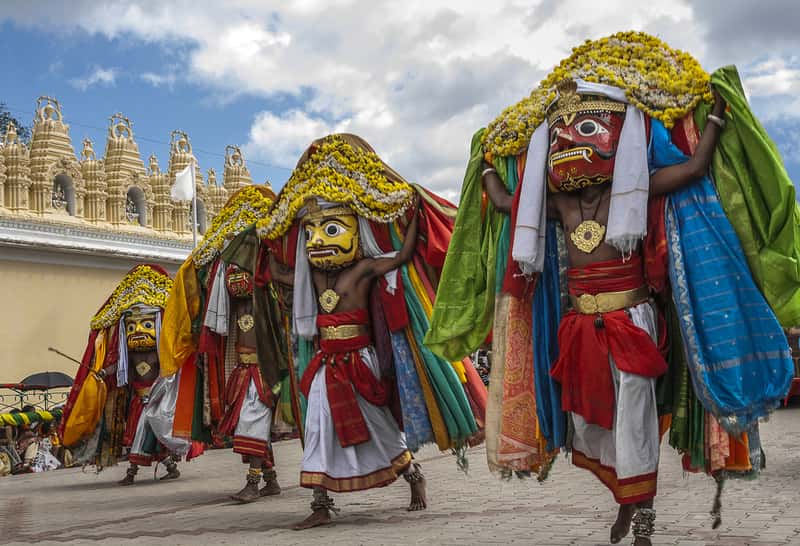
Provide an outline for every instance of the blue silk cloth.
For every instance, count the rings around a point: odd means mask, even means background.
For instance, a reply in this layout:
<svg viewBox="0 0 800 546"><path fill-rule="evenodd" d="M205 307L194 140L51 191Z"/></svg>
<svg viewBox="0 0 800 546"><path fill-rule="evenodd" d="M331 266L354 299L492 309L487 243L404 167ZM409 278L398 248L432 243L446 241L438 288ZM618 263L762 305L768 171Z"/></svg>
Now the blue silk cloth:
<svg viewBox="0 0 800 546"><path fill-rule="evenodd" d="M705 409L713 415L729 433L738 434L745 431L779 405L789 388L794 373L786 338L774 314L754 282L739 241L721 206L714 186L708 176L700 180L670 195L666 207L666 221L670 279L682 337L695 393ZM687 161L687 157L672 143L669 132L660 122L652 119L650 148L651 170Z"/></svg>
<svg viewBox="0 0 800 546"><path fill-rule="evenodd" d="M537 416L542 434L546 441L548 450L563 447L566 442L566 415L561 406L561 387L550 375L551 364L557 360L559 351L557 334L562 314L558 240L556 233L556 221L547 221L547 227L544 269L539 278L533 300L533 358Z"/></svg>
<svg viewBox="0 0 800 546"><path fill-rule="evenodd" d="M408 448L413 452L417 451L423 445L434 441L434 436L415 363L405 332L391 332L391 338L396 377L402 413L404 430Z"/></svg>

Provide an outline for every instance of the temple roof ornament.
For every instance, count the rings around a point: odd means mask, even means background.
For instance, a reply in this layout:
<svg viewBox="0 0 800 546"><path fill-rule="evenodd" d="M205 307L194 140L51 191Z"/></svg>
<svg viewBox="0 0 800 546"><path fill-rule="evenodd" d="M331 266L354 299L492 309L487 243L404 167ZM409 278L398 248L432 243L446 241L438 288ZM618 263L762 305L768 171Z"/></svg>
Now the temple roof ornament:
<svg viewBox="0 0 800 546"><path fill-rule="evenodd" d="M130 178L137 174L144 175L146 171L139 150L138 145L135 141L131 120L120 113L110 116L106 145L105 160L107 177L111 186L126 186Z"/></svg>
<svg viewBox="0 0 800 546"><path fill-rule="evenodd" d="M32 176L36 178L45 174L51 163L59 159L75 160L75 154L69 133L69 125L64 124L61 106L57 100L48 96L40 96L37 100L36 111L32 133L30 149L31 166Z"/></svg>
<svg viewBox="0 0 800 546"><path fill-rule="evenodd" d="M240 147L233 145L227 145L225 152L225 166L223 174L223 183L227 191L231 194L246 186L253 184L251 175L245 163Z"/></svg>
<svg viewBox="0 0 800 546"><path fill-rule="evenodd" d="M160 168L157 157L153 153L148 159L148 174L151 176L161 174Z"/></svg>
<svg viewBox="0 0 800 546"><path fill-rule="evenodd" d="M96 154L93 148L93 143L88 137L83 139L82 144L83 144L83 148L81 152L81 159L85 161L88 160L96 160Z"/></svg>
<svg viewBox="0 0 800 546"><path fill-rule="evenodd" d="M16 127L12 121L9 121L7 125L6 131L4 137L4 146L14 145L19 143L19 139Z"/></svg>
<svg viewBox="0 0 800 546"><path fill-rule="evenodd" d="M196 172L195 180L199 183L203 180L198 162L192 152L192 146L188 134L181 130L173 130L171 134L170 143L170 149L169 172L170 179L174 181L176 174L186 167L192 161L194 161Z"/></svg>

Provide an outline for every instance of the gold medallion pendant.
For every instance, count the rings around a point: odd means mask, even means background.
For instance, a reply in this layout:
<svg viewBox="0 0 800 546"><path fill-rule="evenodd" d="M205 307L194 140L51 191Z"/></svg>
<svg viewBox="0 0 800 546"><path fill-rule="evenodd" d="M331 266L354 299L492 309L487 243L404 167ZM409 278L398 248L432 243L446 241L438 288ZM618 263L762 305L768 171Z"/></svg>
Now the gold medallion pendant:
<svg viewBox="0 0 800 546"><path fill-rule="evenodd" d="M327 313L331 313L335 308L340 300L340 296L332 289L328 288L320 295L318 299L319 303L323 310Z"/></svg>
<svg viewBox="0 0 800 546"><path fill-rule="evenodd" d="M585 220L578 225L570 235L573 244L581 251L588 254L597 249L603 241L606 230L605 226L593 220Z"/></svg>
<svg viewBox="0 0 800 546"><path fill-rule="evenodd" d="M139 376L145 376L151 371L152 367L148 362L144 361L140 361L135 367L135 369Z"/></svg>
<svg viewBox="0 0 800 546"><path fill-rule="evenodd" d="M244 314L237 319L237 323L242 332L247 332L251 330L254 326L254 317L250 314Z"/></svg>

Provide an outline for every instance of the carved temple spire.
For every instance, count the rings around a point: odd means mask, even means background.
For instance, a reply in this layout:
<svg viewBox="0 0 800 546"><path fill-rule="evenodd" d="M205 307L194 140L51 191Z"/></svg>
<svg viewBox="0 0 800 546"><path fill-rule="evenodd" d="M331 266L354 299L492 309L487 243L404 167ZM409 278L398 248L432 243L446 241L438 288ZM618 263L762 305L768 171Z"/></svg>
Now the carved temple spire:
<svg viewBox="0 0 800 546"><path fill-rule="evenodd" d="M98 160L95 153L92 142L89 138L84 138L81 155L80 166L85 186L85 208L84 217L89 221L95 224L106 222L106 204L108 195L105 169L103 160Z"/></svg>
<svg viewBox="0 0 800 546"><path fill-rule="evenodd" d="M29 189L31 184L30 175L30 164L29 151L26 145L20 141L13 122L8 122L2 148L2 153L5 166L5 206L12 211L27 211L29 207Z"/></svg>
<svg viewBox="0 0 800 546"><path fill-rule="evenodd" d="M234 145L226 145L225 162L225 166L223 176L224 186L228 194L232 194L236 191L248 185L253 184L251 175L247 167L240 148Z"/></svg>
<svg viewBox="0 0 800 546"><path fill-rule="evenodd" d="M33 212L40 214L52 212L67 212L59 207L69 207L73 215L84 206L76 202L76 188L83 187L69 133L69 126L64 122L61 106L55 98L41 95L37 100L36 112L32 132L30 152L30 176L31 180L29 209ZM70 204L66 202L65 192L69 193ZM56 175L62 175L66 177L56 181Z"/></svg>

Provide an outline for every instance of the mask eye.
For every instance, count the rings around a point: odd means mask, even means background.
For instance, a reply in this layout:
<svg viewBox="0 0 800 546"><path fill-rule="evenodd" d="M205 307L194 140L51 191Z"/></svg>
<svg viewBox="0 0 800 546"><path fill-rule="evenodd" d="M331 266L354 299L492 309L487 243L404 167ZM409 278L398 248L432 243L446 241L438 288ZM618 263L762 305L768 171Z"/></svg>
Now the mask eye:
<svg viewBox="0 0 800 546"><path fill-rule="evenodd" d="M312 237L313 234L311 229L307 228L305 230L305 236L307 241L310 241Z"/></svg>
<svg viewBox="0 0 800 546"><path fill-rule="evenodd" d="M575 128L578 134L585 137L595 136L595 135L607 133L607 130L594 120L590 119L585 119L577 123Z"/></svg>
<svg viewBox="0 0 800 546"><path fill-rule="evenodd" d="M324 230L327 236L332 237L337 237L345 232L345 228L337 223L332 222L325 225Z"/></svg>
<svg viewBox="0 0 800 546"><path fill-rule="evenodd" d="M135 324L131 323L128 323L126 327L128 333L133 333L135 330Z"/></svg>
<svg viewBox="0 0 800 546"><path fill-rule="evenodd" d="M556 144L558 137L560 133L560 129L556 128L554 128L551 133L550 146L552 146Z"/></svg>
<svg viewBox="0 0 800 546"><path fill-rule="evenodd" d="M145 329L147 329L149 330L154 328L154 323L151 321L145 321L143 325Z"/></svg>

